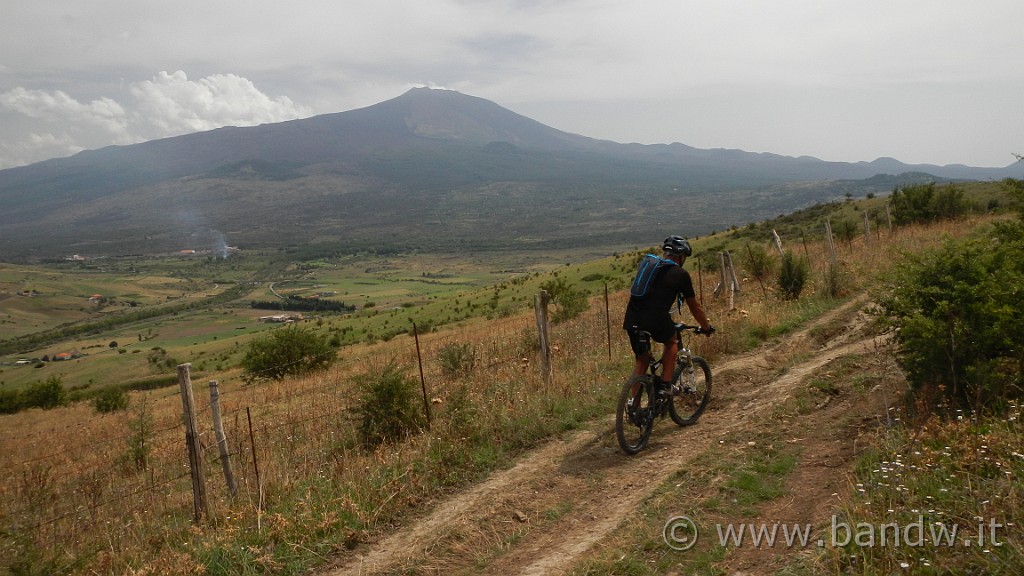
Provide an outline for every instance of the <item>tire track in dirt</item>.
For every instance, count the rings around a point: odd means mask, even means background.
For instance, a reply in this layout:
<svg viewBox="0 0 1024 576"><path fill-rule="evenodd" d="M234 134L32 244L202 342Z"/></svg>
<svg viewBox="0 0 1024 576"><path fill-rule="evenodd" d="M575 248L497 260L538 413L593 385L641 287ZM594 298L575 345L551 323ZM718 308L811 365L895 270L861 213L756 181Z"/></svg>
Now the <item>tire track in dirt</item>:
<svg viewBox="0 0 1024 576"><path fill-rule="evenodd" d="M737 376L724 382L716 377L714 396L720 398L724 387L728 401L712 404L696 426L681 429L662 424L657 427L646 450L633 457L620 453L613 432L613 416L596 423L590 430L552 441L520 459L513 467L492 474L488 479L440 503L429 514L398 530L326 574L333 576L391 573L556 574L563 573L618 526L672 474L724 436L751 427L753 419L783 402L806 377L839 356L873 350L878 343L876 338L860 336L866 321L859 315L835 338L763 385ZM866 303L862 297L830 312L785 339L752 352L718 361L713 367L715 376L766 371L790 354L814 348L812 331L848 314Z"/></svg>

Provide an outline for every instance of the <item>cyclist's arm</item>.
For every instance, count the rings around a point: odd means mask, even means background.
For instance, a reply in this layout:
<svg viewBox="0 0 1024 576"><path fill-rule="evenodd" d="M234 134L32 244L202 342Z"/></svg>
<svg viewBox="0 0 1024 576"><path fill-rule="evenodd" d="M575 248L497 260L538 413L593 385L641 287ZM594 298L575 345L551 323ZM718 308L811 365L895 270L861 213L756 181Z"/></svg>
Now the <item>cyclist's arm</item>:
<svg viewBox="0 0 1024 576"><path fill-rule="evenodd" d="M702 307L695 297L688 297L683 299L694 318L701 327L702 331L708 332L711 329L711 325Z"/></svg>

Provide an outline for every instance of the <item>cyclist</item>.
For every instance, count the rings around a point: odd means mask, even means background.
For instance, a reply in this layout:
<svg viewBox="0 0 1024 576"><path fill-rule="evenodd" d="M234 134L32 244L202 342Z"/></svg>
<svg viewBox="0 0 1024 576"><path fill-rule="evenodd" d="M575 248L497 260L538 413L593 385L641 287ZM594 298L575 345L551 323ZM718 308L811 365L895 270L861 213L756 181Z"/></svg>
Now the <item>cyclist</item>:
<svg viewBox="0 0 1024 576"><path fill-rule="evenodd" d="M672 305L683 300L701 328L700 332L709 336L715 331L697 299L689 273L682 267L687 257L692 254L692 248L684 237L672 235L662 243L663 257L672 261L678 266L669 266L660 271L654 281L649 294L643 298L630 297L622 326L627 331L636 360L633 375L638 376L644 374L653 358L649 340L639 333L646 332L650 334L650 338L664 345L662 356L662 385L669 386L675 368L678 345L671 313Z"/></svg>

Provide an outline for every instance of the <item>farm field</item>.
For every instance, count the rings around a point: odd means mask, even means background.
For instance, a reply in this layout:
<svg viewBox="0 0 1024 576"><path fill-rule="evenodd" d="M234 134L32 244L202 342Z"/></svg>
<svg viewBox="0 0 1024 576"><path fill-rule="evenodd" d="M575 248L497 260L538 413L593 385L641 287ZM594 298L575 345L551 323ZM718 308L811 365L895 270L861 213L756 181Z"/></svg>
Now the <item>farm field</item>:
<svg viewBox="0 0 1024 576"><path fill-rule="evenodd" d="M146 383L163 375L173 375L174 362L191 362L203 375L215 378L230 375L251 339L279 325L259 321L278 312L251 308L249 301L274 301L286 296L316 297L356 307L354 313L305 314L308 319L337 332L346 344L406 333L415 321L421 329L469 318L489 310L496 315L531 306L541 272L559 269L563 262L582 258L581 254L503 254L472 258L455 255L418 254L401 258L361 255L294 263L242 252L225 259L176 257L114 260L93 263L73 262L34 267L0 264L0 320L4 340L144 310L197 303L192 307L129 322L86 337L64 339L36 349L11 351L0 357L0 390L20 389L31 383L57 376L68 389L93 390L108 384ZM231 287L240 288L237 298L227 302L215 300ZM70 352L76 356L71 361L42 362ZM603 276L598 273L589 289L599 290ZM493 288L505 282L498 299ZM598 262L589 266L596 270L609 266ZM103 300L89 301L96 294Z"/></svg>

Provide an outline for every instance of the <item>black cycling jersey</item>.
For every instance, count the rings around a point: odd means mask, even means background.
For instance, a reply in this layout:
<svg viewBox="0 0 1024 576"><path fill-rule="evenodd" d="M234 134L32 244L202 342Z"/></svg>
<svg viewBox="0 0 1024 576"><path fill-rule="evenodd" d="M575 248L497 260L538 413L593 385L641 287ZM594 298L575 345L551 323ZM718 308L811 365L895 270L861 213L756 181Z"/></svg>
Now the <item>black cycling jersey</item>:
<svg viewBox="0 0 1024 576"><path fill-rule="evenodd" d="M654 341L664 343L674 336L674 325L671 315L671 309L678 297L689 298L696 297L690 274L681 267L668 267L662 271L656 279L649 295L642 299L631 297L627 305L623 325L623 329L630 330L635 326L641 330L650 332Z"/></svg>

